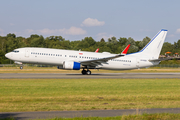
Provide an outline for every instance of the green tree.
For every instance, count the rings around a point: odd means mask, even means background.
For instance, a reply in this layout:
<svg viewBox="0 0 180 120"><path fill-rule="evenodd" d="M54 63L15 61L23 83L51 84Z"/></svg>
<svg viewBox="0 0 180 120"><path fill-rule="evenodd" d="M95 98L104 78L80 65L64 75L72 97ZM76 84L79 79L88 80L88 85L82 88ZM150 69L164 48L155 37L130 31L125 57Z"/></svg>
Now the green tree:
<svg viewBox="0 0 180 120"><path fill-rule="evenodd" d="M108 38L108 43L116 45L118 42L116 39L116 37L112 36L114 37Z"/></svg>
<svg viewBox="0 0 180 120"><path fill-rule="evenodd" d="M120 39L118 39L121 46L125 45L127 42L127 38L121 38L120 36Z"/></svg>
<svg viewBox="0 0 180 120"><path fill-rule="evenodd" d="M101 42L105 42L104 38L103 38L99 41Z"/></svg>
<svg viewBox="0 0 180 120"><path fill-rule="evenodd" d="M6 53L11 51L17 48L17 44L16 39L12 37L8 37L6 43Z"/></svg>
<svg viewBox="0 0 180 120"><path fill-rule="evenodd" d="M36 34L33 34L29 37L32 38L39 38L40 36Z"/></svg>
<svg viewBox="0 0 180 120"><path fill-rule="evenodd" d="M8 36L6 37L11 37L16 38L16 35L14 33L10 33L6 35Z"/></svg>
<svg viewBox="0 0 180 120"><path fill-rule="evenodd" d="M44 47L44 37L42 36L38 36L40 37L35 37L31 38L30 46L33 47Z"/></svg>
<svg viewBox="0 0 180 120"><path fill-rule="evenodd" d="M83 50L90 51L89 47L93 46L97 43L96 42L92 37L85 37L85 38L81 40L82 41L78 44L77 48ZM95 47L94 50L96 49Z"/></svg>
<svg viewBox="0 0 180 120"><path fill-rule="evenodd" d="M174 47L171 43L165 42L163 45L161 52L161 55L165 55L166 52L173 52L174 48Z"/></svg>
<svg viewBox="0 0 180 120"><path fill-rule="evenodd" d="M5 51L6 51L6 47L7 37L1 37L0 35L0 50Z"/></svg>
<svg viewBox="0 0 180 120"><path fill-rule="evenodd" d="M139 47L140 51L144 46L145 48L145 46L151 39L149 37L145 37L139 44Z"/></svg>
<svg viewBox="0 0 180 120"><path fill-rule="evenodd" d="M128 53L133 53L138 51L139 49L137 45L136 47L136 43L133 38L129 37L127 40L126 45L125 43L126 47L129 43L131 45L128 51Z"/></svg>

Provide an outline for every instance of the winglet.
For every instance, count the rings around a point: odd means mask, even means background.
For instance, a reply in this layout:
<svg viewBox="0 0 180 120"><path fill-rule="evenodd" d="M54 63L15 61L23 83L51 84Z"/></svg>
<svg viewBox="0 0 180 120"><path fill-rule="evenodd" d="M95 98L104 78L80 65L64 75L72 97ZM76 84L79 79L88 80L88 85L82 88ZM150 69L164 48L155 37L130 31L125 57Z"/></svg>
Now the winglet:
<svg viewBox="0 0 180 120"><path fill-rule="evenodd" d="M130 46L130 43L122 52L121 54L125 54L123 55L127 54L128 50Z"/></svg>
<svg viewBox="0 0 180 120"><path fill-rule="evenodd" d="M99 47L98 50L97 48L95 52L97 53L99 51Z"/></svg>

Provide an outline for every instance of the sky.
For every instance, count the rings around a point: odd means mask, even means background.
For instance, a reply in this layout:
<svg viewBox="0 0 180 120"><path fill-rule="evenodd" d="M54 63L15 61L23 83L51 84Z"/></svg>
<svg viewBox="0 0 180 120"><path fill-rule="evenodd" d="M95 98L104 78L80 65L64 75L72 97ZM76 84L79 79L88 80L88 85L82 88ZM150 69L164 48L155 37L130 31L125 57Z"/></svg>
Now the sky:
<svg viewBox="0 0 180 120"><path fill-rule="evenodd" d="M168 33L165 42L169 42L172 43L177 42L180 38L180 0L1 0L0 7L0 36L5 36L9 33L13 33L17 36L28 37L33 34L41 35L45 37L54 36L61 36L67 40L73 41L76 40L81 40L87 37L93 37L94 40L99 41L102 37L106 40L114 35L118 39L121 37L132 37L136 41L140 41L147 36L152 38L162 29L167 29Z"/></svg>

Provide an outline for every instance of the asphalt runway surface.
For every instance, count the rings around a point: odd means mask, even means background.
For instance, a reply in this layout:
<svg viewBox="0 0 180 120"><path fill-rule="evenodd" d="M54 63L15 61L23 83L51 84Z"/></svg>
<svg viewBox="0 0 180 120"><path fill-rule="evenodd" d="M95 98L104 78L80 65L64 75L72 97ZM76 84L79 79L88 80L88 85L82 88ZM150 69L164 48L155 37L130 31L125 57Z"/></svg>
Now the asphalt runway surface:
<svg viewBox="0 0 180 120"><path fill-rule="evenodd" d="M157 113L180 113L180 108L157 108L159 109L154 108L152 109L134 109L116 110L98 110L80 111L57 111L39 112L16 112L0 113L0 118L7 118L12 117L16 119L17 120L34 119L40 118L42 119L49 118L53 118L57 117L62 118L66 118L83 117L108 117L117 116L133 114L141 114L146 113L150 114Z"/></svg>
<svg viewBox="0 0 180 120"><path fill-rule="evenodd" d="M96 74L96 73L89 75L84 75L76 73L70 74L72 73L67 74L69 73L64 74L60 73L0 73L0 79L9 79L13 78L20 79L52 79L72 79L89 78L93 79L94 78L126 78L130 79L145 78L180 78L180 73L100 73Z"/></svg>

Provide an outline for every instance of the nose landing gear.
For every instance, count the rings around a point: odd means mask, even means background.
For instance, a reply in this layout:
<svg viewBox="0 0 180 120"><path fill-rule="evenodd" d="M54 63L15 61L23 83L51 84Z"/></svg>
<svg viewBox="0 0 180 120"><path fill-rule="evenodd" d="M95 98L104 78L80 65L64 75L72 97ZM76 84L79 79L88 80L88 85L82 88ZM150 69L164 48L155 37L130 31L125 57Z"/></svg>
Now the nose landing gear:
<svg viewBox="0 0 180 120"><path fill-rule="evenodd" d="M21 71L23 68L23 66L20 66Z"/></svg>
<svg viewBox="0 0 180 120"><path fill-rule="evenodd" d="M91 71L89 69L85 70L83 69L81 73L84 75L91 75Z"/></svg>

